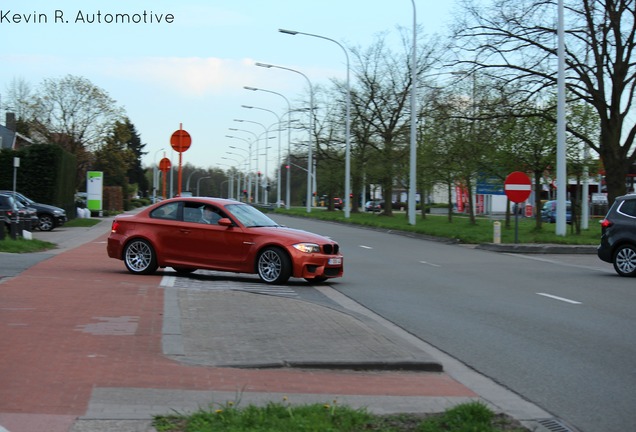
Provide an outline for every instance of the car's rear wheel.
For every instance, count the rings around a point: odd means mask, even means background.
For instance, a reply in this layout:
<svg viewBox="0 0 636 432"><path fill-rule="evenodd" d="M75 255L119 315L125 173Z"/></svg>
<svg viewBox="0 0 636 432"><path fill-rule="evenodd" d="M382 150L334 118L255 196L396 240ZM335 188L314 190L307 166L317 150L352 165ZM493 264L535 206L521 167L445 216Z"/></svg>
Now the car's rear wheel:
<svg viewBox="0 0 636 432"><path fill-rule="evenodd" d="M613 265L615 270L620 276L624 276L629 277L636 276L636 247L632 245L622 245L615 251L613 259Z"/></svg>
<svg viewBox="0 0 636 432"><path fill-rule="evenodd" d="M41 231L51 231L54 227L54 221L52 215L43 214L39 216L38 227Z"/></svg>
<svg viewBox="0 0 636 432"><path fill-rule="evenodd" d="M124 261L127 268L131 273L138 274L150 274L155 272L158 266L157 263L156 254L150 243L145 240L139 239L131 240L125 247L124 252Z"/></svg>
<svg viewBox="0 0 636 432"><path fill-rule="evenodd" d="M292 268L290 259L284 251L276 247L270 247L263 250L258 257L257 262L257 271L259 276L264 282L272 284L284 284L290 277Z"/></svg>

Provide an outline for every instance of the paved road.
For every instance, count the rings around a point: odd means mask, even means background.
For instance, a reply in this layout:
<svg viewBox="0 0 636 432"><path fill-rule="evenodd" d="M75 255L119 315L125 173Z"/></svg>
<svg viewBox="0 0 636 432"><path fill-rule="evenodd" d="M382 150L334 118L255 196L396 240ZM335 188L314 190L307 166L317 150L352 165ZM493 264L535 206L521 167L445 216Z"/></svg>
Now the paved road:
<svg viewBox="0 0 636 432"><path fill-rule="evenodd" d="M330 235L341 243L346 259L346 276L331 286L387 319L531 400L583 432L636 430L636 399L634 365L636 338L633 309L636 299L633 280L617 277L610 264L602 262L594 255L534 255L493 253L464 246L430 242L369 230L305 220L278 219L282 222Z"/></svg>

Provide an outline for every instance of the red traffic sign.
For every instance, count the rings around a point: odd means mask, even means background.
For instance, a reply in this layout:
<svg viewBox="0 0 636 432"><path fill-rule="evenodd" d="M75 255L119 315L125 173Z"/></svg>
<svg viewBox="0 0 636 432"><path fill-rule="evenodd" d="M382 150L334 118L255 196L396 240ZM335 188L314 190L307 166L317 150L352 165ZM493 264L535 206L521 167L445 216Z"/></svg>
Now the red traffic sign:
<svg viewBox="0 0 636 432"><path fill-rule="evenodd" d="M164 157L164 158L161 159L159 163L159 167L160 171L164 172L164 173L170 170L171 166L171 163L169 159Z"/></svg>
<svg viewBox="0 0 636 432"><path fill-rule="evenodd" d="M174 132L171 137L170 142L172 148L176 151L180 153L184 152L191 146L192 140L190 135L186 130L180 129Z"/></svg>
<svg viewBox="0 0 636 432"><path fill-rule="evenodd" d="M523 172L516 171L509 174L504 183L504 191L511 202L520 203L526 200L531 195L531 182L529 177Z"/></svg>

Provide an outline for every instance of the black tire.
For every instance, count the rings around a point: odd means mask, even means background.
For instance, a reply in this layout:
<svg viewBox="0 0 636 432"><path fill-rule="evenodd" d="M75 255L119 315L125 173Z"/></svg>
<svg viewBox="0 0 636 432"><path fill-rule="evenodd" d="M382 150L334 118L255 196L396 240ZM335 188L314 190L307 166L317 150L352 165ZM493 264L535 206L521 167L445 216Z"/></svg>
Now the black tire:
<svg viewBox="0 0 636 432"><path fill-rule="evenodd" d="M123 259L127 268L131 273L138 274L151 274L155 272L158 266L157 263L156 254L150 243L142 239L135 239L126 244L123 254Z"/></svg>
<svg viewBox="0 0 636 432"><path fill-rule="evenodd" d="M54 220L52 216L47 214L43 214L39 215L38 227L40 231L50 231L54 229L55 225Z"/></svg>
<svg viewBox="0 0 636 432"><path fill-rule="evenodd" d="M621 276L626 277L631 277L636 276L636 246L627 244L629 245L621 245L615 252L612 260L615 271Z"/></svg>
<svg viewBox="0 0 636 432"><path fill-rule="evenodd" d="M283 284L287 282L291 275L292 266L291 261L287 254L279 248L275 247L268 247L259 254L256 265L257 272L261 280L269 284Z"/></svg>

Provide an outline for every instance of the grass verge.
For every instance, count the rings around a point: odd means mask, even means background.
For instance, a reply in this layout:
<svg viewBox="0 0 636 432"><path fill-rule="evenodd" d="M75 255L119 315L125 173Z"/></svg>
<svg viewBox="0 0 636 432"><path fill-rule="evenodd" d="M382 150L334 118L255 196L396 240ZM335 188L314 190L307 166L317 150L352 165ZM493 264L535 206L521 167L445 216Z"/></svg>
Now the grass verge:
<svg viewBox="0 0 636 432"><path fill-rule="evenodd" d="M453 239L466 244L492 243L494 235L494 222L498 221L501 225L501 243L515 243L515 218L511 218L510 225L506 226L505 221L481 217L477 218L475 224L471 224L469 219L462 215L454 215L449 223L447 215L427 215L424 220L419 213L415 225L409 225L406 213L396 213L392 216L375 213L350 213L350 218L346 219L343 211L328 211L323 208L313 208L309 214L304 208L292 208L288 209L276 209L274 213L293 216L305 217L371 227L380 229L404 231L444 238ZM518 217L518 243L586 245L596 245L600 242L601 230L600 223L593 219L589 224L589 228L577 235L572 226L568 224L565 236L555 235L555 224L543 223L540 229L536 228L535 219Z"/></svg>
<svg viewBox="0 0 636 432"><path fill-rule="evenodd" d="M286 403L270 403L263 407L250 406L240 409L229 403L216 409L201 410L189 415L156 416L153 425L158 432L248 432L313 431L348 432L361 431L394 432L416 431L421 432L468 431L481 432L528 432L519 422L504 415L497 415L482 403L476 402L461 404L442 413L425 415L417 414L375 415L364 409L353 409L336 403L293 406Z"/></svg>

